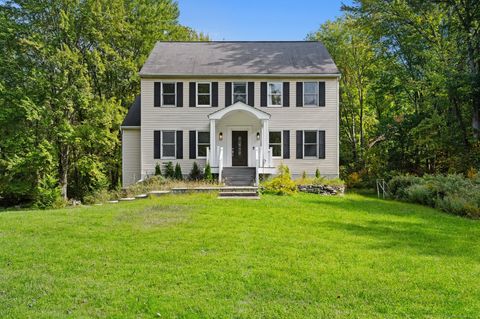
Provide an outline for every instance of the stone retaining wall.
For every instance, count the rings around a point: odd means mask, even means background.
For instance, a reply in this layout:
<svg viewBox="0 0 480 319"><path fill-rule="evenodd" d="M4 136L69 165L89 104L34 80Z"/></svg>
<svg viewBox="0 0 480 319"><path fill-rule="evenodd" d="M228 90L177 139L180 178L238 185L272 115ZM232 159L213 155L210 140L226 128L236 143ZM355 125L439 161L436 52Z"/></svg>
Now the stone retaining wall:
<svg viewBox="0 0 480 319"><path fill-rule="evenodd" d="M343 195L345 190L345 186L340 186L318 185L299 185L297 189L301 192L317 194L326 195Z"/></svg>

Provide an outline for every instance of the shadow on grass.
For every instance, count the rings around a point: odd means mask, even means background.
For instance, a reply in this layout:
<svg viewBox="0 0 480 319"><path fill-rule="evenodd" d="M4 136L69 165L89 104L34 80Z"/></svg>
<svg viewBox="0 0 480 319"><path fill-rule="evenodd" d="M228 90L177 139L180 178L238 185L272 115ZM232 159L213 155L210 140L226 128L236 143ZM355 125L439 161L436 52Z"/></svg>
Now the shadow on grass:
<svg viewBox="0 0 480 319"><path fill-rule="evenodd" d="M375 197L360 197L329 200L305 200L310 204L315 204L335 208L336 211L348 213L350 217L344 221L327 221L323 223L326 227L346 232L355 236L372 238L376 241L365 244L371 249L389 250L396 249L427 256L450 257L460 257L469 259L476 262L480 261L480 222L457 217L423 206L392 201L377 200ZM359 216L357 221L355 217L356 211ZM396 217L405 217L402 220Z"/></svg>

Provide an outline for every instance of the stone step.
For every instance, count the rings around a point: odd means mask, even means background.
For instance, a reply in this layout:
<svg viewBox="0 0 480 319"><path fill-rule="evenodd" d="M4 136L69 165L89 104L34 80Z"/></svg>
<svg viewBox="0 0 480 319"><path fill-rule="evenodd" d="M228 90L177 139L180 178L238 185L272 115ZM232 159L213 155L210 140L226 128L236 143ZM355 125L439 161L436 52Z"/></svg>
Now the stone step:
<svg viewBox="0 0 480 319"><path fill-rule="evenodd" d="M219 193L219 196L222 197L245 197L258 196L258 193L256 192L248 192L244 191L246 192L223 192Z"/></svg>

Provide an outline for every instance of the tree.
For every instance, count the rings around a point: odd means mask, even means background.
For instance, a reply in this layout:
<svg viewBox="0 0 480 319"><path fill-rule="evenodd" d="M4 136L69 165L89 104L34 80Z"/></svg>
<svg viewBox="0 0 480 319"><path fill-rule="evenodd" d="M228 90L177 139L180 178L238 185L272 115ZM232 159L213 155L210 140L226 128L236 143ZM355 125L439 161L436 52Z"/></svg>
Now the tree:
<svg viewBox="0 0 480 319"><path fill-rule="evenodd" d="M183 175L180 164L177 162L175 166L174 177L174 179L179 180L183 180Z"/></svg>

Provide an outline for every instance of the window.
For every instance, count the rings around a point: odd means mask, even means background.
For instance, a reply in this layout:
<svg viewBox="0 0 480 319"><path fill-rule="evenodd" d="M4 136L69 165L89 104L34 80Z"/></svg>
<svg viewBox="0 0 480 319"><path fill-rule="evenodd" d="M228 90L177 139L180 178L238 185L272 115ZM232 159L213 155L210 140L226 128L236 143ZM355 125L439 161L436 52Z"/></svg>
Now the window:
<svg viewBox="0 0 480 319"><path fill-rule="evenodd" d="M306 106L318 106L318 83L316 82L304 82L303 87L304 85L303 92L303 105Z"/></svg>
<svg viewBox="0 0 480 319"><path fill-rule="evenodd" d="M197 82L197 106L211 106L211 83L207 82L208 83L203 83L199 82L198 84Z"/></svg>
<svg viewBox="0 0 480 319"><path fill-rule="evenodd" d="M233 103L240 102L247 103L247 83L245 82L234 82L233 85L233 93L232 91L233 96L232 97Z"/></svg>
<svg viewBox="0 0 480 319"><path fill-rule="evenodd" d="M282 101L283 83L281 82L269 82L268 85L268 106L280 106L282 105Z"/></svg>
<svg viewBox="0 0 480 319"><path fill-rule="evenodd" d="M207 154L207 149L210 145L210 132L197 132L197 158L206 158Z"/></svg>
<svg viewBox="0 0 480 319"><path fill-rule="evenodd" d="M304 131L304 157L317 157L318 146L317 141L318 136L317 131Z"/></svg>
<svg viewBox="0 0 480 319"><path fill-rule="evenodd" d="M272 156L275 157L282 157L282 132L280 131L276 131L274 132L269 132L269 148L272 148Z"/></svg>
<svg viewBox="0 0 480 319"><path fill-rule="evenodd" d="M162 105L167 106L175 106L176 104L176 94L175 83L162 83Z"/></svg>
<svg viewBox="0 0 480 319"><path fill-rule="evenodd" d="M161 137L162 145L162 153L161 158L164 159L174 159L176 156L176 132L174 131L162 131L162 139Z"/></svg>

